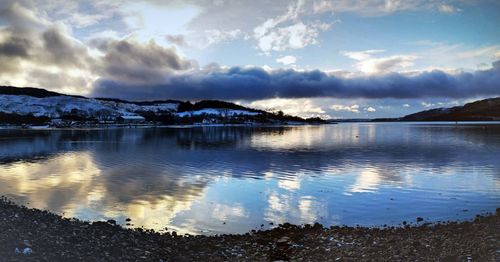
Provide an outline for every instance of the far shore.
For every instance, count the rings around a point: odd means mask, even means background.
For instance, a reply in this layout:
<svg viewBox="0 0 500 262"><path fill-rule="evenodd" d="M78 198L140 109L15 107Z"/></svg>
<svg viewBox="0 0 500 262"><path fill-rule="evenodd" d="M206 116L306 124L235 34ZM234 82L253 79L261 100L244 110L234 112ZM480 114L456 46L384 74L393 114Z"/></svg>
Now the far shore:
<svg viewBox="0 0 500 262"><path fill-rule="evenodd" d="M334 226L327 228L319 224L298 226L285 223L271 230L254 231L244 234L206 236L178 235L174 233L160 233L144 229L124 229L112 221L104 221L91 222L62 217L49 212L17 205L5 198L0 198L0 261L280 261L371 261L375 260L388 261L500 261L500 207L495 214L477 215L474 221L431 224L427 223L417 226L374 228L360 227Z"/></svg>
<svg viewBox="0 0 500 262"><path fill-rule="evenodd" d="M299 122L287 123L253 123L231 124L204 124L200 123L188 124L173 124L169 125L161 124L106 124L84 125L80 125L69 127L59 127L47 125L0 125L0 129L13 129L36 130L54 130L77 129L103 129L126 128L186 128L209 127L282 127L305 126L314 126L356 123L389 123L412 124L424 123L429 124L452 124L456 125L459 124L463 125L472 124L483 124L487 125L496 124L500 124L500 121L374 121L366 120L354 121L350 120L348 121L333 121L325 123L303 123Z"/></svg>
<svg viewBox="0 0 500 262"><path fill-rule="evenodd" d="M54 129L58 130L71 129L102 129L125 128L183 128L206 127L284 127L291 126L324 125L337 124L335 123L267 123L237 124L198 124L174 124L170 125L156 124L108 124L98 125L100 124L92 125L80 125L72 127L58 127L46 125L0 125L0 129L14 129L37 130L43 130L41 129L49 130Z"/></svg>

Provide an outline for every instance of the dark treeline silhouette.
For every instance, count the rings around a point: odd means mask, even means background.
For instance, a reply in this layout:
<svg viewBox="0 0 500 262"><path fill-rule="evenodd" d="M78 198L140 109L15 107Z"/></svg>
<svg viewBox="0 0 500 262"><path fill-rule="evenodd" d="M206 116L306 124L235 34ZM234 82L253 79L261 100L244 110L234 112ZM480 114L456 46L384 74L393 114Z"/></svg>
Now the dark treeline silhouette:
<svg viewBox="0 0 500 262"><path fill-rule="evenodd" d="M60 93L54 92L39 88L25 87L22 88L10 86L0 86L0 95L23 95L41 98L47 97L60 96L69 96L83 98L82 96L66 95Z"/></svg>
<svg viewBox="0 0 500 262"><path fill-rule="evenodd" d="M201 100L203 101L196 102L193 104L189 101L182 102L179 104L178 111L179 112L193 111L200 110L208 108L220 108L236 110L244 110L252 112L264 113L265 111L248 108L234 103L216 100Z"/></svg>
<svg viewBox="0 0 500 262"><path fill-rule="evenodd" d="M17 114L7 113L0 112L0 124L13 124L17 125L26 124L44 124L49 123L50 119L49 117L41 116L37 117L32 114L22 115Z"/></svg>
<svg viewBox="0 0 500 262"><path fill-rule="evenodd" d="M95 98L95 99L103 101L109 101L121 103L129 103L139 105L153 105L169 103L178 104L182 103L181 101L175 100L164 100L144 101L129 101L120 99L112 98L102 98L98 97L100 98Z"/></svg>

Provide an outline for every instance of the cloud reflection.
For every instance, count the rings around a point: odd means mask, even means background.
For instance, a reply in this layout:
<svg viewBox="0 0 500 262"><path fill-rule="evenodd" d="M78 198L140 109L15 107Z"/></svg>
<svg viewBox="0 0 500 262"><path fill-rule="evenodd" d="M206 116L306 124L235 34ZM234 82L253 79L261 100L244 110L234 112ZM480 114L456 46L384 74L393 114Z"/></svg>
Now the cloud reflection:
<svg viewBox="0 0 500 262"><path fill-rule="evenodd" d="M409 192L407 201L430 201L423 206L443 205L443 199L434 199L427 192L449 194L456 192L473 193L484 197L468 196L471 202L482 208L498 198L500 167L494 153L499 150L498 127L428 125L372 124L341 124L332 126L286 127L169 129L165 128L98 130L56 130L50 131L0 130L0 193L11 196L22 203L29 202L31 206L85 219L114 219L122 223L129 216L134 225L157 229L169 228L185 233L200 233L243 232L269 222L278 223L355 223L367 211L366 203L373 203L374 209L389 205L388 197L375 197L394 194L403 200L402 191ZM379 212L381 221L403 214ZM402 208L399 212L415 212ZM450 203L456 207L463 203ZM425 194L419 198L414 194Z"/></svg>

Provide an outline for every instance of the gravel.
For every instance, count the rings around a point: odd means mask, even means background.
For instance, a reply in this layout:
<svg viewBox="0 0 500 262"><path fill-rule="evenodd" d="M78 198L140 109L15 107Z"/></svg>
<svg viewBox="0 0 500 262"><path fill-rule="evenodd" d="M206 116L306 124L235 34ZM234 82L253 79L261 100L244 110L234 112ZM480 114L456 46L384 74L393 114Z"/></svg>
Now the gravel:
<svg viewBox="0 0 500 262"><path fill-rule="evenodd" d="M396 227L373 228L359 227L334 227L326 228L319 224L298 226L285 223L271 230L261 231L253 231L242 235L195 236L170 233L158 233L151 230L122 228L111 221L90 222L67 218L45 211L19 206L4 198L0 198L0 261L242 261L372 261L376 260L385 261L500 261L500 207L495 214L478 215L473 222L453 222Z"/></svg>

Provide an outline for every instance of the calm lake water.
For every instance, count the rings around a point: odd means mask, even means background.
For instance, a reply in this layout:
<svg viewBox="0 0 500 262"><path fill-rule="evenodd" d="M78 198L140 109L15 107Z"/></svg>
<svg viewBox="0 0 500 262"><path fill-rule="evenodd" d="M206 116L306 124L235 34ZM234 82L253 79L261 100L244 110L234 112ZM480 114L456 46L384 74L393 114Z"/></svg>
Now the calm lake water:
<svg viewBox="0 0 500 262"><path fill-rule="evenodd" d="M52 211L65 216L91 220L115 219L119 224L125 224L125 218L131 218L133 226L195 234L238 233L286 222L297 224L320 222L325 225L365 225L370 226L395 225L421 217L428 221L458 220L471 219L478 213L491 212L500 206L500 124L408 123L347 123L334 125L283 127L208 127L186 128L133 128L90 130L0 130L0 195L7 195L21 204Z"/></svg>

